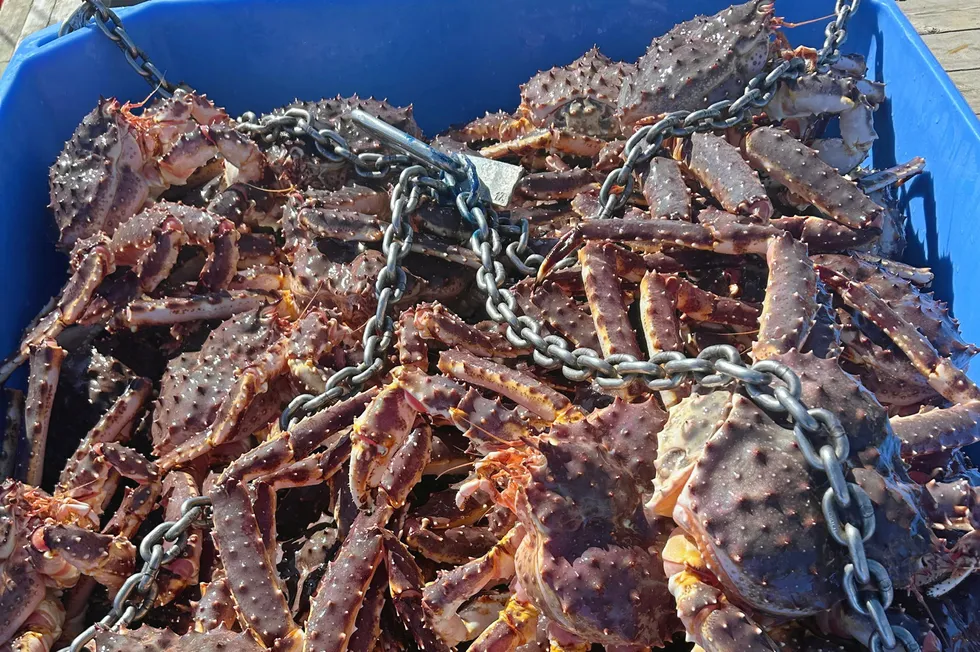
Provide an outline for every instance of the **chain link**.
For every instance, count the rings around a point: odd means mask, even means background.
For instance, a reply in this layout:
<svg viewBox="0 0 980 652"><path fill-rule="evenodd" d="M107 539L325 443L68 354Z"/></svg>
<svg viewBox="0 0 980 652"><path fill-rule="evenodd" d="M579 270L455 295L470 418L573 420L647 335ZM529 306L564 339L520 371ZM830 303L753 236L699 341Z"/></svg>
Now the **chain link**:
<svg viewBox="0 0 980 652"><path fill-rule="evenodd" d="M80 29L93 18L97 27L113 42L120 48L131 67L163 96L170 98L178 87L167 81L164 75L152 62L144 51L135 44L124 28L120 17L101 0L83 0L83 4L64 22L59 30L59 37Z"/></svg>
<svg viewBox="0 0 980 652"><path fill-rule="evenodd" d="M825 29L825 44L819 52L818 59L821 65L826 66L837 62L841 56L840 48L847 38L847 23L851 16L856 14L861 0L837 0L835 7L835 19L828 24Z"/></svg>
<svg viewBox="0 0 980 652"><path fill-rule="evenodd" d="M187 499L181 506L181 517L175 521L163 522L144 538L139 547L140 556L144 561L142 569L128 578L115 595L111 609L107 615L75 637L70 645L58 652L79 652L102 631L116 630L141 619L153 605L158 591L157 578L162 566L172 562L183 554L192 528L206 526L205 511L211 501L206 495ZM164 547L164 542L172 544L169 548Z"/></svg>
<svg viewBox="0 0 980 652"><path fill-rule="evenodd" d="M354 154L342 135L333 130L323 128L317 129L309 111L300 107L290 107L281 114L268 114L260 117L252 112L247 112L238 118L238 130L266 144L272 144L290 137L305 137L311 141L319 154L327 161L326 167L340 168L350 163L357 175L368 179L384 179L395 169L410 166L413 162L411 158L402 154L383 154L372 152Z"/></svg>
<svg viewBox="0 0 980 652"><path fill-rule="evenodd" d="M408 216L416 210L423 196L434 193L434 188L440 185L428 176L430 169L420 165L413 165L403 170L390 196L391 221L384 233L382 251L386 258L386 264L376 280L375 289L377 304L375 313L365 324L362 340L363 358L361 362L336 371L327 381L323 392L318 395L303 394L294 398L280 416L279 425L282 430L288 430L298 420L323 408L335 401L352 395L383 368L386 353L393 341L395 324L390 314L390 307L402 299L407 283L407 276L400 263L410 253L414 237L414 231Z"/></svg>

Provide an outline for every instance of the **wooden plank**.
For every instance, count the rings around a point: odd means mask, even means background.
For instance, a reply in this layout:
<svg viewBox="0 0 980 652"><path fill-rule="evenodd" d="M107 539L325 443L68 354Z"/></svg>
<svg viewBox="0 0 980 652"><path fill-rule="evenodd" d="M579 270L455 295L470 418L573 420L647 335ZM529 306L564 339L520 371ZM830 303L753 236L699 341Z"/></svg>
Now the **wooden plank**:
<svg viewBox="0 0 980 652"><path fill-rule="evenodd" d="M51 16L57 0L34 0L21 31L20 35L20 39L48 26L51 20Z"/></svg>
<svg viewBox="0 0 980 652"><path fill-rule="evenodd" d="M971 29L980 29L980 0L903 0L898 4L920 34L930 34Z"/></svg>
<svg viewBox="0 0 980 652"><path fill-rule="evenodd" d="M29 12L32 4L32 0L4 0L0 6L0 60L8 61L11 57L19 40L20 34Z"/></svg>
<svg viewBox="0 0 980 652"><path fill-rule="evenodd" d="M934 34L923 34L922 39L932 51L944 69L949 72L970 70L980 68L980 29L957 32L950 32Z"/></svg>
<svg viewBox="0 0 980 652"><path fill-rule="evenodd" d="M51 24L59 24L64 22L81 4L78 0L56 0L56 4L51 16Z"/></svg>
<svg viewBox="0 0 980 652"><path fill-rule="evenodd" d="M950 77L964 96L974 112L980 114L980 69L972 70L958 71L949 73Z"/></svg>

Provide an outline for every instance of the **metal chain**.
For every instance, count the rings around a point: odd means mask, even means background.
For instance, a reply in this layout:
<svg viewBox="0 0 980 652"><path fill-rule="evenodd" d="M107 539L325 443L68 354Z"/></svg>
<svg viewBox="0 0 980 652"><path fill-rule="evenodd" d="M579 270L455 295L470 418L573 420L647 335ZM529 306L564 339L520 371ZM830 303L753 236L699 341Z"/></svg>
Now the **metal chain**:
<svg viewBox="0 0 980 652"><path fill-rule="evenodd" d="M131 67L164 97L170 98L178 87L166 80L163 73L154 65L145 52L134 43L124 28L121 20L117 14L100 0L83 0L83 4L63 23L59 31L59 37L77 30L93 19L100 30L121 49Z"/></svg>
<svg viewBox="0 0 980 652"><path fill-rule="evenodd" d="M379 275L375 285L377 304L375 314L365 323L362 341L363 361L336 371L327 381L324 391L318 395L303 394L294 398L280 416L279 425L282 430L287 430L298 420L325 407L335 401L354 394L383 367L386 353L393 341L395 324L390 314L390 307L402 299L408 278L400 263L410 253L414 237L414 231L408 216L417 209L422 196L445 186L441 182L428 176L431 171L426 166L414 165L403 170L390 196L391 221L385 231L381 249L386 258L386 265Z"/></svg>
<svg viewBox="0 0 980 652"><path fill-rule="evenodd" d="M460 213L478 225L471 239L471 247L481 260L481 268L477 270L477 284L487 295L485 307L492 319L507 326L506 336L514 346L531 348L535 364L550 370L560 369L565 377L577 383L593 379L599 386L613 390L640 381L651 391L670 390L690 381L705 387L719 387L735 382L743 386L750 398L764 411L785 415L793 426L794 437L809 466L825 473L830 485L823 495L822 508L831 538L848 549L850 561L844 567L843 588L851 609L872 620L875 630L868 645L873 652L896 649L899 642L907 652L920 652L919 644L907 630L888 622L886 612L893 600L893 586L886 568L867 556L864 544L875 532L874 506L863 488L844 477L850 442L837 416L823 408L808 409L800 400L802 385L798 376L787 365L766 359L747 367L736 348L726 345L707 346L695 359L678 352L655 352L647 362L622 353L605 357L589 348L574 348L563 337L543 332L543 324L519 312L513 292L500 286L501 267L495 256L500 240L481 206L458 201ZM743 121L752 107L766 106L778 82L798 77L805 68L802 60L792 59L753 79L738 100L720 102L700 111L671 113L654 125L639 129L626 143L623 166L609 173L600 191L600 219L623 207L633 190L635 166L652 158L667 136L686 137L694 132L728 128ZM839 48L846 38L845 25L860 0L847 3L837 0L837 17L827 28L827 42L820 55L819 64L828 64L840 57ZM527 246L527 228L522 228L520 241L507 246L507 255L522 274L535 275L537 259L519 259ZM809 437L823 433L826 442L816 451ZM848 519L855 514L857 524Z"/></svg>
<svg viewBox="0 0 980 652"><path fill-rule="evenodd" d="M144 561L142 569L128 578L115 595L111 609L107 615L75 637L69 647L63 648L58 652L79 652L101 632L120 628L142 618L153 605L158 593L157 578L161 567L177 559L182 555L188 541L190 528L205 526L205 509L212 503L206 495L187 499L181 506L181 517L175 521L166 521L157 526L144 538L139 547L140 556ZM174 544L165 550L164 541Z"/></svg>
<svg viewBox="0 0 980 652"><path fill-rule="evenodd" d="M846 25L851 16L857 12L861 0L837 0L835 7L836 18L825 27L825 44L818 54L820 65L829 65L835 63L841 57L840 48L847 38Z"/></svg>
<svg viewBox="0 0 980 652"><path fill-rule="evenodd" d="M354 154L345 139L336 131L324 128L318 129L313 126L314 121L309 111L300 107L290 107L282 114L268 114L260 117L250 111L238 118L238 130L266 144L279 142L288 136L305 137L312 141L318 153L328 161L327 167L339 168L351 163L356 173L361 177L373 179L382 179L392 172L394 168L409 166L414 161L406 155L398 154L383 155L379 153L369 152Z"/></svg>
<svg viewBox="0 0 980 652"><path fill-rule="evenodd" d="M826 474L830 485L823 495L822 506L827 526L833 539L848 549L850 561L844 568L843 587L850 606L858 613L870 618L876 629L869 644L872 651L893 650L900 641L907 652L919 652L919 645L906 629L889 624L885 612L892 603L893 587L887 571L881 564L867 557L864 544L874 534L875 518L873 503L861 487L845 478L846 462L849 452L849 440L838 418L824 408L808 409L800 400L802 385L798 376L785 364L765 359L747 367L736 348L728 345L709 346L693 358L676 351L656 352L645 362L625 353L602 357L600 353L588 348L571 349L569 342L559 335L543 333L543 325L533 318L520 314L513 293L499 285L500 264L492 253L500 247L495 229L485 222L485 209L459 202L460 212L480 225L471 238L471 248L481 259L481 268L477 270L477 285L487 294L486 311L496 322L507 325L506 337L514 346L531 348L534 361L548 370L560 369L569 380L580 382L592 379L601 387L613 389L640 381L651 391L671 390L689 381L713 389L737 381L760 408L770 413L785 414L793 425L794 436L808 464ZM826 434L826 442L816 451L809 436ZM855 513L857 525L848 518Z"/></svg>

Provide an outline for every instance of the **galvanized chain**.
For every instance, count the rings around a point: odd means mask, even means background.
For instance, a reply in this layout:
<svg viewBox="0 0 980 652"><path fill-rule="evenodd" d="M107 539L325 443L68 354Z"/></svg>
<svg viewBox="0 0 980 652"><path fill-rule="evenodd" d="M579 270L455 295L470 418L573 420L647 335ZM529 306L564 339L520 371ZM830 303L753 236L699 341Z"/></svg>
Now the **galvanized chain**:
<svg viewBox="0 0 980 652"><path fill-rule="evenodd" d="M861 0L836 0L835 13L835 19L828 24L825 29L825 43L819 52L819 64L824 65L834 64L841 57L840 48L847 38L846 25L851 16L857 12Z"/></svg>
<svg viewBox="0 0 980 652"><path fill-rule="evenodd" d="M636 166L647 162L659 151L666 137L686 138L697 132L723 130L745 122L770 102L779 83L799 78L806 70L806 61L799 56L781 62L771 70L761 73L749 81L742 95L734 100L722 100L700 110L670 112L653 125L646 125L636 130L627 141L623 152L624 164L608 174L600 190L599 197L601 208L597 219L610 217L614 212L624 207L634 188L634 173ZM835 18L826 27L826 41L818 56L818 67L830 65L840 58L839 46L846 40L846 24L851 15L856 12L860 0L837 0Z"/></svg>
<svg viewBox="0 0 980 652"><path fill-rule="evenodd" d="M892 603L893 586L885 566L867 557L864 544L874 533L875 522L874 505L862 488L844 477L850 442L839 420L831 411L822 408L808 409L800 400L802 385L798 376L787 366L769 359L746 366L736 348L726 345L708 346L694 359L680 352L656 352L645 362L623 353L604 357L590 348L571 349L569 342L559 335L546 333L541 322L519 313L515 296L499 282L502 270L495 253L499 248L499 237L487 218L487 209L461 199L456 203L462 215L478 225L469 244L482 261L475 280L487 297L485 307L492 319L507 326L506 337L516 347L531 348L535 363L548 370L560 369L565 377L574 382L593 380L601 387L614 390L639 381L652 391L670 390L690 381L705 387L718 387L739 382L753 401L768 413L784 414L793 425L794 436L808 464L826 474L830 485L823 495L822 508L831 538L848 549L850 561L844 567L843 588L849 604L856 612L871 619L875 629L869 644L871 651L895 650L900 642L907 652L920 652L916 640L906 629L890 624L885 613ZM667 136L686 137L695 132L727 128L743 121L752 107L766 106L778 81L798 77L805 68L802 60L784 61L774 69L753 79L740 99L717 103L701 111L671 113L654 125L639 129L625 145L623 166L609 173L600 191L601 209L597 219L605 218L624 206L634 187L634 167L652 158ZM827 27L828 39L819 63L829 63L839 57L838 48L846 37L844 25L857 6L857 0L850 4L838 1L837 19ZM520 259L528 244L527 228L523 226L520 240L507 246L507 255L520 273L534 276L540 263L537 258ZM826 442L816 451L809 437L824 433ZM848 518L856 513L857 525Z"/></svg>
<svg viewBox="0 0 980 652"><path fill-rule="evenodd" d="M121 20L117 14L100 0L83 0L83 4L63 23L59 31L59 37L79 29L92 19L101 31L120 48L132 68L163 96L169 98L178 87L166 80L164 74L154 65L145 52L134 43L124 28Z"/></svg>
<svg viewBox="0 0 980 652"><path fill-rule="evenodd" d="M808 464L826 474L830 486L823 495L822 506L827 526L832 538L849 551L850 559L844 570L843 587L849 603L854 610L872 620L875 630L870 642L872 652L895 649L900 641L907 652L919 652L919 645L906 629L889 624L885 612L892 603L893 589L887 570L879 563L867 557L864 544L875 532L874 505L861 487L845 478L846 461L849 454L849 440L838 418L824 408L808 409L800 400L802 385L798 376L786 365L772 360L759 361L750 366L743 362L737 349L728 345L709 346L693 358L676 351L655 352L646 362L624 353L605 357L589 348L572 349L568 341L559 335L544 333L542 324L533 318L520 314L513 293L499 284L502 269L494 253L499 247L499 237L486 219L487 209L458 200L460 213L479 224L471 239L471 247L482 261L477 273L477 285L487 294L486 311L496 322L507 325L506 337L514 346L532 349L533 359L538 365L550 370L560 369L566 378L575 382L593 380L601 387L613 389L640 381L651 391L671 390L691 381L705 387L718 388L733 382L740 383L753 401L765 411L786 416L793 425L794 436ZM826 442L816 451L809 437L823 433L826 437ZM857 525L848 519L856 511Z"/></svg>
<svg viewBox="0 0 980 652"><path fill-rule="evenodd" d="M395 168L411 165L413 160L406 155L398 154L385 155L373 152L354 154L345 139L336 131L323 128L317 130L310 112L300 107L290 107L281 114L267 114L260 117L250 111L238 118L238 130L259 140L266 144L273 144L288 136L305 137L312 141L318 153L328 162L326 166L339 168L351 164L358 175L365 178L376 179L384 178Z"/></svg>
<svg viewBox="0 0 980 652"><path fill-rule="evenodd" d="M402 299L406 287L407 277L401 263L411 250L414 237L414 231L408 216L415 211L423 195L447 189L441 182L429 176L429 168L416 164L402 171L390 199L391 221L385 231L381 249L386 258L386 265L379 275L375 285L377 304L375 313L365 324L362 340L363 358L361 362L336 371L327 381L323 392L318 395L303 394L294 398L280 416L280 429L287 430L298 420L325 407L335 401L354 394L384 366L385 356L393 341L395 324L390 314L390 307Z"/></svg>
<svg viewBox="0 0 980 652"><path fill-rule="evenodd" d="M128 578L115 595L111 609L107 615L75 637L70 645L58 652L79 652L101 632L126 627L143 617L156 600L158 590L157 577L162 567L180 557L186 548L191 528L206 526L205 510L212 503L206 495L187 499L181 506L181 517L175 521L166 521L154 528L142 541L139 548L140 556L144 561L142 569ZM165 549L165 541L173 545Z"/></svg>

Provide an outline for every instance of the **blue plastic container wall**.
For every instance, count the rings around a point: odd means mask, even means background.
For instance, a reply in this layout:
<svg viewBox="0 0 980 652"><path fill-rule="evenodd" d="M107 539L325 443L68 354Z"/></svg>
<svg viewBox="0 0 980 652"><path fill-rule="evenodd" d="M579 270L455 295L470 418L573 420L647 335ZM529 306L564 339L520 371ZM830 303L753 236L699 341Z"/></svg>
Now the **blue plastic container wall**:
<svg viewBox="0 0 980 652"><path fill-rule="evenodd" d="M612 58L635 60L653 37L697 13L714 13L729 4L726 0L696 0L681 3L664 0L492 0L359 0L155 0L119 13L132 36L170 80L184 80L236 115L248 110L262 112L295 99L355 93L386 97L399 104L414 103L417 120L429 134L497 108L513 109L518 102L518 86L538 70L571 61L595 43ZM882 167L920 155L926 157L928 173L913 180L904 190L909 215L909 261L935 268L937 295L951 302L968 341L980 341L980 302L970 290L980 270L976 216L980 200L980 124L892 0L865 0L849 26L845 51L867 55L874 79L887 81L888 100L874 116L880 138L873 151L873 164ZM0 322L0 358L15 347L22 329L62 283L66 259L54 250L56 231L48 209L47 170L73 129L103 95L138 102L149 90L112 43L93 25L58 40L56 26L32 36L20 46L0 82L0 290L4 309ZM831 14L834 0L776 0L776 14L797 22ZM786 32L792 43L820 47L825 19Z"/></svg>

